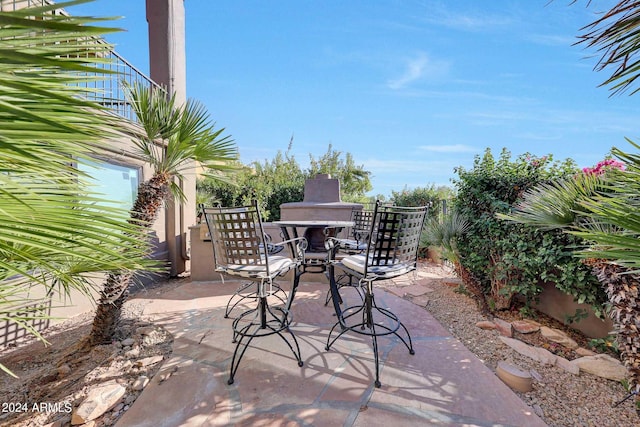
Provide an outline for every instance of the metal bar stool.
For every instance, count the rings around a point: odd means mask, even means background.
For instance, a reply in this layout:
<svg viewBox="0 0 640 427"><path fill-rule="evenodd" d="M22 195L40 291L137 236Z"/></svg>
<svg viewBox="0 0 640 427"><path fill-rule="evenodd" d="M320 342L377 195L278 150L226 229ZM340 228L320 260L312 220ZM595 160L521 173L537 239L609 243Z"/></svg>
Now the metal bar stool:
<svg viewBox="0 0 640 427"><path fill-rule="evenodd" d="M251 206L231 208L207 208L201 206L210 232L214 249L214 259L216 271L249 280L256 283L256 306L243 312L232 321L233 341L236 345L232 359L228 384L233 384L235 375L246 350L254 338L277 334L287 345L292 352L299 366L303 366L298 341L289 327L293 317L289 310L292 298L299 283L299 267L303 259L306 242L303 238L295 239L295 242L282 242L274 245L292 248L297 251L289 257L273 253L269 246L275 246L266 239L257 202L254 201ZM280 289L274 282L277 277L282 276L293 269L291 290L288 301L284 305L272 306L267 299Z"/></svg>
<svg viewBox="0 0 640 427"><path fill-rule="evenodd" d="M375 361L375 386L380 388L378 337L393 334L401 340L413 356L414 352L411 337L407 329L397 316L387 308L378 306L375 300L374 282L392 279L415 271L417 266L417 253L428 207L411 207L383 206L377 202L365 253L347 256L341 259L334 259L339 241L329 241L329 244L336 243L330 252L331 260L328 267L332 299L338 320L332 328L327 339L326 350L328 351L335 341L348 332L371 336ZM342 309L342 300L338 291L337 277L345 275L357 282L364 296L361 303ZM336 336L332 338L333 332L337 332ZM404 331L405 338L399 331Z"/></svg>

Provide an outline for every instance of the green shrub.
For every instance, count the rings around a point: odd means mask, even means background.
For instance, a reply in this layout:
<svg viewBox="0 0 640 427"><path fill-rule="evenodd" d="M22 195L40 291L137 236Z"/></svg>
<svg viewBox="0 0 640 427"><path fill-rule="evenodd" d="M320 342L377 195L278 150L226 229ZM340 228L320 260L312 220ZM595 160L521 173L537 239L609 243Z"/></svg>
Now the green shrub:
<svg viewBox="0 0 640 427"><path fill-rule="evenodd" d="M442 201L449 198L452 191L449 187L436 187L433 185L426 187L420 187L410 190L406 188L399 192L392 191L390 202L397 206L407 206L412 207L429 206L429 208L425 222L425 229L421 236L419 246L419 256L422 257L426 256L427 249L432 243L429 238L429 234L426 229L429 222L433 219L437 219L440 215L441 211Z"/></svg>
<svg viewBox="0 0 640 427"><path fill-rule="evenodd" d="M598 314L603 314L602 309L606 296L588 267L572 256L572 248L583 243L580 239L557 230L541 231L530 226L496 219L496 213L507 213L521 198L525 191L541 183L570 176L578 172L573 161L553 162L551 155L539 158L526 153L512 161L510 151L504 150L496 161L488 148L484 155L476 157L473 168L469 171L458 167L457 192L454 202L455 209L469 221L470 227L463 237L458 241L461 263L478 281L491 306L500 309L508 309L515 294L522 295L527 303L533 302L541 291L542 282L552 282L561 291L574 297L577 302L591 304Z"/></svg>

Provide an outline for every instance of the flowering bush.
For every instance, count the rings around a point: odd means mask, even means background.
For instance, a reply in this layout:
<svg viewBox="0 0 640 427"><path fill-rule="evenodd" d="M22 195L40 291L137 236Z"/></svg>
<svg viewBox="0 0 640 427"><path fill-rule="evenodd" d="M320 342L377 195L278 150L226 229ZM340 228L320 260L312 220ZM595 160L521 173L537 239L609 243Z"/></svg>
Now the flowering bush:
<svg viewBox="0 0 640 427"><path fill-rule="evenodd" d="M460 255L460 263L478 283L479 288L493 309L507 309L513 301L513 296L517 294L523 298L527 304L533 303L542 290L543 282L554 283L559 290L574 297L578 302L591 304L597 310L606 299L595 276L591 274L590 268L574 257L569 249L582 243L579 237L556 230L538 230L533 227L501 220L497 215L510 212L521 200L528 190L536 186L570 178L580 173L571 158L559 163L550 156L538 157L528 154L512 159L510 152L504 149L497 159L488 148L483 157L476 157L473 168L469 170L457 168L459 177L455 182L458 191L454 200L454 209L469 222L469 228L456 242Z"/></svg>
<svg viewBox="0 0 640 427"><path fill-rule="evenodd" d="M582 169L583 173L589 175L593 175L598 176L602 175L609 170L616 169L621 170L625 170L625 165L621 162L611 158L606 159L599 162L592 168L587 167Z"/></svg>

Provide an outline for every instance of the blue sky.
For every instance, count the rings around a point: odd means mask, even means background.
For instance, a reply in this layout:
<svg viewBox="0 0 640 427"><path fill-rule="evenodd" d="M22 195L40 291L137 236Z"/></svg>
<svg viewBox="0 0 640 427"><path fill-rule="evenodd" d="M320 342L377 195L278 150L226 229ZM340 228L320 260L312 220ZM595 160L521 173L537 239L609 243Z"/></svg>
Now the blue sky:
<svg viewBox="0 0 640 427"><path fill-rule="evenodd" d="M569 6L570 0L393 0L276 0L189 0L185 2L186 21L188 96L204 103L219 127L225 127L238 145L243 163L272 159L279 150L285 152L293 135L293 155L306 168L310 153L319 158L331 144L335 150L352 153L356 163L372 173L373 195L429 185L450 185L457 166L472 167L474 156L483 153L488 146L497 155L504 146L515 155L527 152L540 156L551 154L557 159L573 158L581 167L594 165L615 146L630 148L624 137L640 141L640 96L611 95L609 89L597 86L608 77L608 71L595 72L596 51L573 45L581 27L593 21L597 13L615 2L595 0L588 9L585 1ZM114 24L127 32L108 37L118 52L144 72L148 72L145 0L101 0L70 9L73 14L125 17Z"/></svg>

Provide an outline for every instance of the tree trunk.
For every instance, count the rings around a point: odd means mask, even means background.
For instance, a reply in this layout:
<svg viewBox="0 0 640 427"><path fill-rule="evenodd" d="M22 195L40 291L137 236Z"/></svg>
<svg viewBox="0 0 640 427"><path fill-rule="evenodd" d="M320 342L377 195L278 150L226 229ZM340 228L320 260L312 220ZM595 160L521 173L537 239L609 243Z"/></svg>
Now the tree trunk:
<svg viewBox="0 0 640 427"><path fill-rule="evenodd" d="M88 340L91 346L99 345L110 342L113 338L119 322L123 304L127 299L133 274L129 272L113 272L108 274L100 293L101 294ZM169 195L168 177L164 175L155 175L148 181L140 184L134 205L132 209L130 222L140 224L150 230L159 213L164 201Z"/></svg>
<svg viewBox="0 0 640 427"><path fill-rule="evenodd" d="M454 268L459 278L460 278L467 289L472 295L477 304L480 311L485 316L491 313L481 286L470 271L465 268L460 262L454 262Z"/></svg>
<svg viewBox="0 0 640 427"><path fill-rule="evenodd" d="M491 296L494 304L497 311L504 310L508 310L511 306L513 299L513 294L509 293L509 294L504 293L503 290L506 286L505 282L494 278L491 281Z"/></svg>
<svg viewBox="0 0 640 427"><path fill-rule="evenodd" d="M101 291L101 296L96 311L89 340L91 346L106 344L112 340L116 332L118 320L120 319L122 307L128 296L129 292L128 290L131 279L131 274L109 273Z"/></svg>
<svg viewBox="0 0 640 427"><path fill-rule="evenodd" d="M621 352L620 358L629 373L629 384L632 391L640 392L640 274L628 272L625 268L604 262L597 262L593 264L593 272L604 287L609 300L613 307L610 316L614 321L618 344ZM636 404L640 403L640 397L636 397Z"/></svg>

